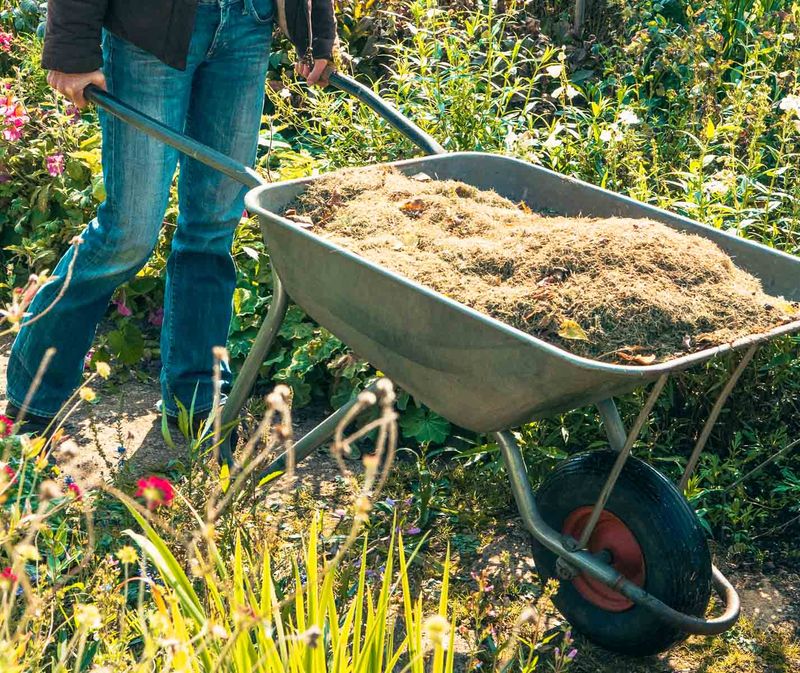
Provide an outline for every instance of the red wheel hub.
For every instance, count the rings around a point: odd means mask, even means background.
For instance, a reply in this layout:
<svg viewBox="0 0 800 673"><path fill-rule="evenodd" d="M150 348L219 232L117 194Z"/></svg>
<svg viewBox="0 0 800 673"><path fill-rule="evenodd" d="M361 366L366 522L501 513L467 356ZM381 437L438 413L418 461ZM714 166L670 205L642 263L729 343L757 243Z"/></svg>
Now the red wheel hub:
<svg viewBox="0 0 800 673"><path fill-rule="evenodd" d="M644 585L646 573L644 558L641 548L636 538L626 524L612 513L604 509L587 545L588 551L594 554L605 552L611 555L610 565L618 572L630 581L640 587ZM594 605L610 612L623 612L635 604L627 598L599 581L582 573L571 582L582 597ZM579 540L592 511L592 507L586 506L574 510L567 518L561 531L565 535Z"/></svg>

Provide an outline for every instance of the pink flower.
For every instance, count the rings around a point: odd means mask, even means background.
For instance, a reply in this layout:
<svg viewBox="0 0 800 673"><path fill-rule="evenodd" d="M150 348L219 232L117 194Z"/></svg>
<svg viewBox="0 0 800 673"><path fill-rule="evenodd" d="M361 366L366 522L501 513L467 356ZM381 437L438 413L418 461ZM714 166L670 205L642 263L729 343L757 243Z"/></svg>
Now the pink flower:
<svg viewBox="0 0 800 673"><path fill-rule="evenodd" d="M7 416L0 414L0 438L7 437L11 432L14 422Z"/></svg>
<svg viewBox="0 0 800 673"><path fill-rule="evenodd" d="M137 482L137 490L135 495L144 499L147 507L152 511L164 506L169 506L174 498L174 490L172 485L167 479L156 476L150 476Z"/></svg>
<svg viewBox="0 0 800 673"><path fill-rule="evenodd" d="M13 40L13 35L10 33L0 31L0 51L10 53Z"/></svg>
<svg viewBox="0 0 800 673"><path fill-rule="evenodd" d="M4 464L2 469L6 476L9 481L9 484L15 484L17 477L17 475L12 466L8 464Z"/></svg>
<svg viewBox="0 0 800 673"><path fill-rule="evenodd" d="M3 137L8 141L15 141L20 139L22 135L22 129L30 120L23 107L12 95L0 96L0 122L3 127Z"/></svg>
<svg viewBox="0 0 800 673"><path fill-rule="evenodd" d="M46 163L48 172L51 176L56 177L63 174L65 165L65 159L63 154L57 153L58 154L51 155L46 158Z"/></svg>
<svg viewBox="0 0 800 673"><path fill-rule="evenodd" d="M117 308L117 312L124 317L131 317L132 313L131 309L126 305L124 299L122 299L111 301Z"/></svg>
<svg viewBox="0 0 800 673"><path fill-rule="evenodd" d="M67 488L69 492L74 498L76 500L80 501L82 498L82 492L79 486L74 482L68 484Z"/></svg>
<svg viewBox="0 0 800 673"><path fill-rule="evenodd" d="M22 134L19 128L14 127L10 127L3 130L3 136L4 139L10 142L14 142L22 138Z"/></svg>
<svg viewBox="0 0 800 673"><path fill-rule="evenodd" d="M163 312L163 308L159 308L152 311L151 310L148 316L148 321L152 326L157 327L161 327L163 323L163 319L164 315Z"/></svg>

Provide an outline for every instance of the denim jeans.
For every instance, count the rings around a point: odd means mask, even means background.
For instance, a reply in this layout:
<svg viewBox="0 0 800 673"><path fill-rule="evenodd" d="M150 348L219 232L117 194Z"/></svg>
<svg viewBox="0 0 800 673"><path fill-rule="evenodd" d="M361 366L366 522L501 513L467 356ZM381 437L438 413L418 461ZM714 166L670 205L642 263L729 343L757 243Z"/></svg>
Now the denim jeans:
<svg viewBox="0 0 800 673"><path fill-rule="evenodd" d="M14 343L8 369L8 399L20 407L47 348L56 347L56 353L28 407L32 414L53 416L81 381L84 359L115 289L143 268L158 240L179 155L176 151L106 114L101 113L103 173L107 197L83 233L76 260L71 249L59 262L53 274L58 277L41 288L30 307L33 315L41 314L59 294L69 267L74 261L73 275L62 298L39 320L22 328ZM144 51L107 32L103 38L104 70L110 92L147 114L249 166L255 161L272 31L273 0L200 0L186 71L172 69ZM180 157L178 188L179 215L166 268L166 287L161 342L161 390L166 413L177 415L176 399L188 407L196 394L195 411L210 410L213 400L213 347L226 344L236 275L230 251L235 228L242 217L245 188L193 159ZM222 377L229 383L230 373L226 367Z"/></svg>

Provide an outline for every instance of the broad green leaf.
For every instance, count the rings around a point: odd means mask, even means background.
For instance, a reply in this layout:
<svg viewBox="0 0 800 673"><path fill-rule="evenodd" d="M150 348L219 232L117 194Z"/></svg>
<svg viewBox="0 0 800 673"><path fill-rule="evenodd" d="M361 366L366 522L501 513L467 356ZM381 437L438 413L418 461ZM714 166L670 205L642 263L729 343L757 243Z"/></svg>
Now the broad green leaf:
<svg viewBox="0 0 800 673"><path fill-rule="evenodd" d="M446 419L423 407L407 409L401 417L399 422L404 436L415 439L420 442L442 443L450 436L451 425Z"/></svg>

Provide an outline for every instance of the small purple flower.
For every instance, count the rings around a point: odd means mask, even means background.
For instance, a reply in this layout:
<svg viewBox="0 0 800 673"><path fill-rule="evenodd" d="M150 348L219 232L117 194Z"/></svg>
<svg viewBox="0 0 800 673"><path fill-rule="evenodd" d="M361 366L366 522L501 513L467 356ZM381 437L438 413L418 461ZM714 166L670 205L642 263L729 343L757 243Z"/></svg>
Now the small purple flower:
<svg viewBox="0 0 800 673"><path fill-rule="evenodd" d="M158 309L150 311L148 318L148 322L153 326L158 328L162 327L164 315L163 308L158 308Z"/></svg>
<svg viewBox="0 0 800 673"><path fill-rule="evenodd" d="M64 481L67 486L71 485L74 483L74 479L69 475L65 475L64 477Z"/></svg>
<svg viewBox="0 0 800 673"><path fill-rule="evenodd" d="M559 647L556 647L554 651L555 658L558 659L560 658L561 652L561 651Z"/></svg>
<svg viewBox="0 0 800 673"><path fill-rule="evenodd" d="M417 535L421 533L421 529L418 527L414 526L407 529L405 532L408 535Z"/></svg>
<svg viewBox="0 0 800 673"><path fill-rule="evenodd" d="M126 451L126 449L123 445L119 445L116 449L116 452L120 455L124 455Z"/></svg>
<svg viewBox="0 0 800 673"><path fill-rule="evenodd" d="M394 508L397 502L397 501L391 498L387 498L383 501L385 505L390 508Z"/></svg>
<svg viewBox="0 0 800 673"><path fill-rule="evenodd" d="M65 113L70 119L70 123L74 124L78 123L81 119L81 113L79 108L73 104L69 104L65 109Z"/></svg>
<svg viewBox="0 0 800 673"><path fill-rule="evenodd" d="M64 154L58 153L46 157L46 164L48 172L52 177L57 177L63 174L65 166L65 159Z"/></svg>
<svg viewBox="0 0 800 673"><path fill-rule="evenodd" d="M346 515L346 510L342 509L338 509L334 510L333 515L340 519L344 518Z"/></svg>
<svg viewBox="0 0 800 673"><path fill-rule="evenodd" d="M578 653L577 649L574 648L570 650L566 656L566 659L570 661L574 660Z"/></svg>

